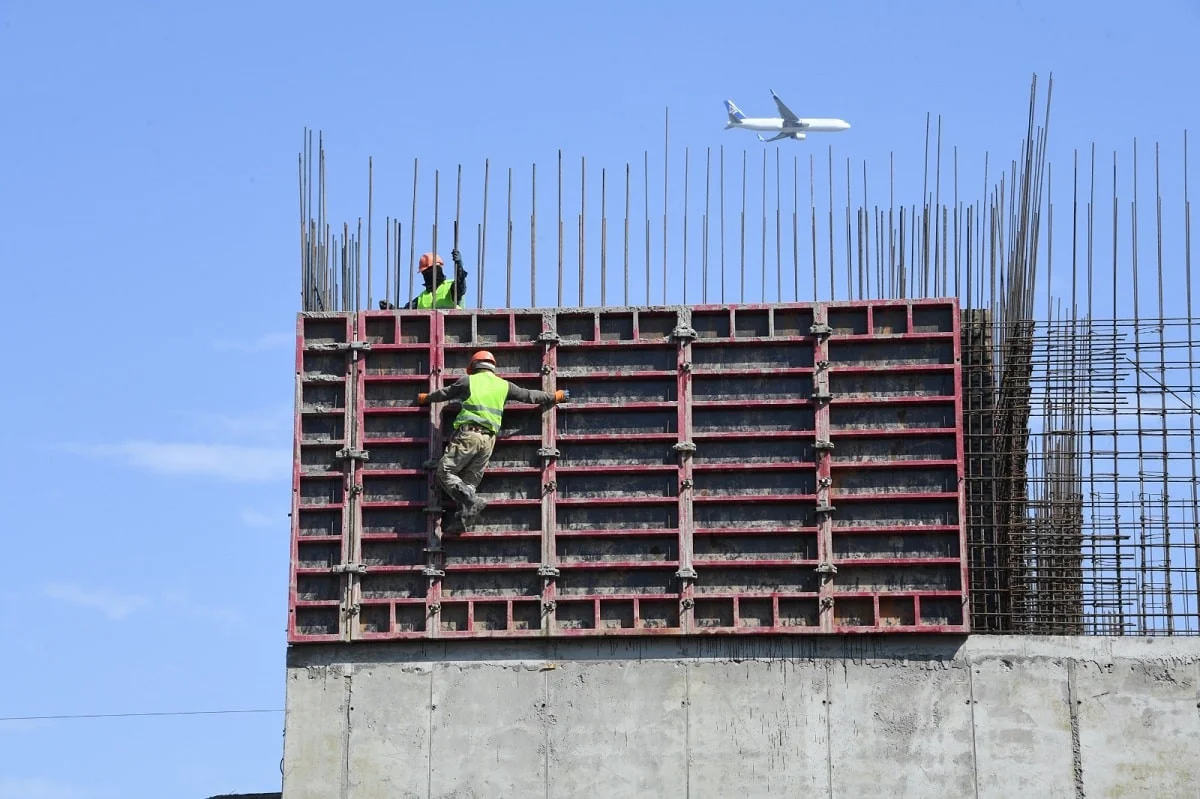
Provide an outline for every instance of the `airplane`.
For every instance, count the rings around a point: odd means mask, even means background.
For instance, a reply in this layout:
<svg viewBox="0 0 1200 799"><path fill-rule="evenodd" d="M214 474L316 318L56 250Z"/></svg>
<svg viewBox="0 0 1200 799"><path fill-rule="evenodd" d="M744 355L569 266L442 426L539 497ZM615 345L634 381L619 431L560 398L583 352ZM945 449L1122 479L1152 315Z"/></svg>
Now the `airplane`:
<svg viewBox="0 0 1200 799"><path fill-rule="evenodd" d="M765 142L788 138L796 140L804 140L809 132L839 132L851 128L850 124L844 120L827 118L800 118L785 105L772 89L771 94L778 108L780 118L749 118L730 100L725 100L729 120L724 129L737 128L767 132L778 131L777 135L767 139L759 135L759 140Z"/></svg>

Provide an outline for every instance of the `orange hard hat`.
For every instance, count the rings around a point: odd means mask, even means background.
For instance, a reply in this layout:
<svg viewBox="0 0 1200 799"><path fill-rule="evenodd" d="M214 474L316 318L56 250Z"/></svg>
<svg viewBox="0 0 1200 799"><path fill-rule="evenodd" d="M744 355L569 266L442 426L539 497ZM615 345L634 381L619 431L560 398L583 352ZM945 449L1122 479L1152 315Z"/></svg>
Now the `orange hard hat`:
<svg viewBox="0 0 1200 799"><path fill-rule="evenodd" d="M490 351L485 350L481 350L475 352L471 357L468 367L468 371L474 371L479 364L489 364L494 371L496 364L496 360Z"/></svg>
<svg viewBox="0 0 1200 799"><path fill-rule="evenodd" d="M424 272L436 263L437 266L444 266L444 262L441 257L431 252L421 255L418 265L418 271L422 273Z"/></svg>

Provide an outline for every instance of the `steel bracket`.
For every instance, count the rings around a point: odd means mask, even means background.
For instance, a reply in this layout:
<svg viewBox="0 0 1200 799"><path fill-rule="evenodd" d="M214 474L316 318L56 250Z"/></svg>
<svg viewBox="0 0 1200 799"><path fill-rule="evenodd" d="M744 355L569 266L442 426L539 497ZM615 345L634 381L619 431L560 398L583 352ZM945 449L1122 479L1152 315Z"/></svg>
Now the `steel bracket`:
<svg viewBox="0 0 1200 799"><path fill-rule="evenodd" d="M674 328L671 334L673 338L688 340L698 338L696 331L690 327L681 325Z"/></svg>
<svg viewBox="0 0 1200 799"><path fill-rule="evenodd" d="M556 459L560 457L560 451L556 448L539 448L536 453L540 458L547 459Z"/></svg>
<svg viewBox="0 0 1200 799"><path fill-rule="evenodd" d="M541 564L538 569L539 576L550 578L555 578L560 576L560 570L549 564Z"/></svg>
<svg viewBox="0 0 1200 799"><path fill-rule="evenodd" d="M343 448L336 451L336 458L346 460L359 460L364 461L369 460L369 455L368 451L363 449Z"/></svg>
<svg viewBox="0 0 1200 799"><path fill-rule="evenodd" d="M359 574L367 574L367 565L360 563L349 563L347 564L338 564L330 567L329 572L337 574L348 573Z"/></svg>
<svg viewBox="0 0 1200 799"><path fill-rule="evenodd" d="M426 567L421 570L423 575L430 578L440 578L445 576L445 571L434 567Z"/></svg>

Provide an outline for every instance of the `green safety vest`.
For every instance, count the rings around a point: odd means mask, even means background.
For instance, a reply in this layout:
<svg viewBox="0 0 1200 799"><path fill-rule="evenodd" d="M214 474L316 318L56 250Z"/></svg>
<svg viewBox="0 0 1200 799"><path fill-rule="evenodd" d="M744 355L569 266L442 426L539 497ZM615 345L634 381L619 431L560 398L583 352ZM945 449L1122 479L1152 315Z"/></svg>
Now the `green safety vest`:
<svg viewBox="0 0 1200 799"><path fill-rule="evenodd" d="M445 280L436 287L432 292L427 290L421 293L417 299L417 309L448 308L455 308L459 307L452 294L455 283L449 280Z"/></svg>
<svg viewBox="0 0 1200 799"><path fill-rule="evenodd" d="M503 409L508 395L509 385L507 381L486 370L481 370L469 376L470 392L452 426L456 429L465 424L474 424L482 426L497 434L501 428Z"/></svg>

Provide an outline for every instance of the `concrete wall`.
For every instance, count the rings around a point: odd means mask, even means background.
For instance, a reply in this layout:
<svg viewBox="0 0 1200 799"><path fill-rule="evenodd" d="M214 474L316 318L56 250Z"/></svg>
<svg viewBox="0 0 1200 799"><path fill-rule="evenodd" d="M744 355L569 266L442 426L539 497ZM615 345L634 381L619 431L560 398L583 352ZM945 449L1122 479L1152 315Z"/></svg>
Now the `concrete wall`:
<svg viewBox="0 0 1200 799"><path fill-rule="evenodd" d="M407 797L804 797L1200 797L1200 639L1132 639L975 636L970 638L796 638L624 639L510 643L502 640L297 646L289 652L284 777L285 799Z"/></svg>

